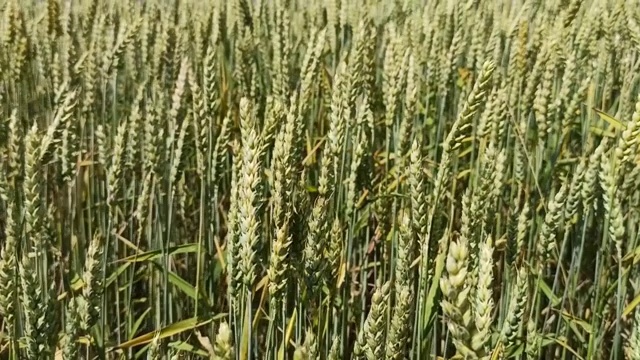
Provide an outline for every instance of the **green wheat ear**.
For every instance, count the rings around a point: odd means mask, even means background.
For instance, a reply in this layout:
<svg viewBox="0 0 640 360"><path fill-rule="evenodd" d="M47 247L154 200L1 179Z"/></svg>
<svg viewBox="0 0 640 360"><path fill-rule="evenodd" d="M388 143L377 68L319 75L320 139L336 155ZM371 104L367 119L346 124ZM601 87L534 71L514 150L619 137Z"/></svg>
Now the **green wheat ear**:
<svg viewBox="0 0 640 360"><path fill-rule="evenodd" d="M614 0L376 1L325 0L35 1L0 0L0 330L0 358L27 360L62 358L245 359L511 359L640 359L638 241L640 197L640 107L637 64L640 41L640 9L634 1Z"/></svg>

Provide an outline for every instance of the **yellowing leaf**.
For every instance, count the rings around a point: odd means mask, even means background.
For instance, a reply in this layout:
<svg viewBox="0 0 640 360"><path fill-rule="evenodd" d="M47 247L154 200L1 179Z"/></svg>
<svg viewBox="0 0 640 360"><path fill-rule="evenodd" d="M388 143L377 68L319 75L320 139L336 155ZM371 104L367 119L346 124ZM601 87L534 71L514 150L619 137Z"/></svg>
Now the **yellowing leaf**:
<svg viewBox="0 0 640 360"><path fill-rule="evenodd" d="M250 358L248 356L250 338L249 340L249 330L251 314L250 309L252 308L247 304L243 319L242 332L242 336L240 340L241 345L240 348L240 360L246 360Z"/></svg>
<svg viewBox="0 0 640 360"><path fill-rule="evenodd" d="M499 341L496 345L496 346L492 352L491 360L499 360L504 350L503 351L503 346L502 342Z"/></svg>
<svg viewBox="0 0 640 360"><path fill-rule="evenodd" d="M110 350L124 349L146 344L152 341L156 336L159 340L170 337L209 323L213 320L213 318L199 323L197 318L193 317L185 320L179 321L165 327L158 331L150 332L120 344Z"/></svg>
<svg viewBox="0 0 640 360"><path fill-rule="evenodd" d="M215 354L212 344L210 340L207 336L203 336L199 330L195 330L195 334L200 344L202 345L212 358L216 355Z"/></svg>
<svg viewBox="0 0 640 360"><path fill-rule="evenodd" d="M610 138L614 138L615 136L615 134L613 132L602 129L592 126L591 125L590 130L591 132L596 135L609 137Z"/></svg>
<svg viewBox="0 0 640 360"><path fill-rule="evenodd" d="M288 324L286 331L285 336L282 342L278 351L278 360L284 360L284 356L285 350L290 340L293 333L294 328L297 315L297 309L294 309L294 311Z"/></svg>
<svg viewBox="0 0 640 360"><path fill-rule="evenodd" d="M623 310L622 315L623 318L627 316L633 312L636 307L640 304L640 295L638 295L631 301L627 307Z"/></svg>
<svg viewBox="0 0 640 360"><path fill-rule="evenodd" d="M626 124L625 124L621 121L616 119L612 116L600 110L593 108L593 109L603 121L607 122L608 124L616 129L620 130L624 130L626 128Z"/></svg>
<svg viewBox="0 0 640 360"><path fill-rule="evenodd" d="M560 338L552 337L548 337L545 342L548 343L555 343L564 348L575 356L576 359L580 360L584 360L584 358L579 355L578 352L571 347L569 345L566 341L566 337L558 337Z"/></svg>

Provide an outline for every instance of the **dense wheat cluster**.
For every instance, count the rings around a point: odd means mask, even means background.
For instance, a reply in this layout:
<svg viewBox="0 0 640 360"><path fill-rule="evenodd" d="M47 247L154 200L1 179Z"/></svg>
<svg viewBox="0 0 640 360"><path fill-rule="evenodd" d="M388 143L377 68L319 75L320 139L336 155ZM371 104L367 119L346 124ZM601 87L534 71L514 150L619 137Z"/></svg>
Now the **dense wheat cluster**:
<svg viewBox="0 0 640 360"><path fill-rule="evenodd" d="M621 359L640 360L640 62L640 3L632 0L323 0L143 0L0 0L0 273L1 357L11 359L368 359Z"/></svg>

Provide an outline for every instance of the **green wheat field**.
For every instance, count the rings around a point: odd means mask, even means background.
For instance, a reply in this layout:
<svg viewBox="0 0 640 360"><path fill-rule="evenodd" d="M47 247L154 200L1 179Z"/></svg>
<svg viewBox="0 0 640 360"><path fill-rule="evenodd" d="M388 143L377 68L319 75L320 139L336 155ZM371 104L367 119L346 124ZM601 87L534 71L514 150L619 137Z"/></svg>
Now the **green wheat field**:
<svg viewBox="0 0 640 360"><path fill-rule="evenodd" d="M353 359L379 360L514 359L640 360L640 9L638 0L0 0L0 358L9 360L110 359L324 360Z"/></svg>

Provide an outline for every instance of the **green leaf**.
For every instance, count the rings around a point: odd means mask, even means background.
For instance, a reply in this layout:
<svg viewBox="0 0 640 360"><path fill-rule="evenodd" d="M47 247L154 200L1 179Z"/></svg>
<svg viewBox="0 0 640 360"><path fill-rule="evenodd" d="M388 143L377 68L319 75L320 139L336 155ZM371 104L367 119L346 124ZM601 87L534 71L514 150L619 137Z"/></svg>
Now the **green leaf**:
<svg viewBox="0 0 640 360"><path fill-rule="evenodd" d="M114 263L125 262L134 263L139 262L143 262L156 259L163 255L163 249L154 250L130 256L114 261ZM169 248L167 252L168 255L175 255L189 253L196 253L198 250L198 243L191 243L172 247Z"/></svg>
<svg viewBox="0 0 640 360"><path fill-rule="evenodd" d="M193 299L197 299L196 291L195 287L190 284L185 280L178 275L173 272L169 271L168 273L168 281L175 286L181 291L188 296Z"/></svg>
<svg viewBox="0 0 640 360"><path fill-rule="evenodd" d="M195 287L189 283L181 277L173 272L169 271L167 272L168 278L168 282L173 285L182 292L189 297L195 300L197 299L202 302L207 306L211 307L211 304L208 297L202 295L201 293L199 297L197 296ZM155 266L161 271L162 271L161 266Z"/></svg>
<svg viewBox="0 0 640 360"><path fill-rule="evenodd" d="M191 353L197 355L204 358L208 358L209 354L207 352L192 345L183 341L178 341L180 342L173 342L168 344L168 348L169 347L176 350Z"/></svg>
<svg viewBox="0 0 640 360"><path fill-rule="evenodd" d="M587 342L582 332L577 328L579 327L583 329L587 334L592 334L592 326L585 321L573 315L572 315L565 311L560 312L562 317L569 325L569 327L579 340L581 342Z"/></svg>
<svg viewBox="0 0 640 360"><path fill-rule="evenodd" d="M110 286L116 279L120 275L128 268L130 263L125 263L117 268L115 272L110 275L105 282L105 288ZM75 274L70 283L70 287L73 293L80 291L85 284L82 278ZM62 301L64 299L68 296L68 292L64 292L57 296L58 301Z"/></svg>
<svg viewBox="0 0 640 360"><path fill-rule="evenodd" d="M131 329L131 335L136 334L139 328L146 316L150 313L151 309L149 306L143 313L134 323L134 324Z"/></svg>
<svg viewBox="0 0 640 360"><path fill-rule="evenodd" d="M552 291L550 287L548 286L544 280L540 279L541 280L537 283L539 284L539 288L547 297L552 303L553 306L557 306L561 303L561 299L556 296Z"/></svg>
<svg viewBox="0 0 640 360"><path fill-rule="evenodd" d="M444 268L447 254L449 240L447 239L445 243L440 246L440 250L436 258L435 263L435 270L426 300L425 310L423 320L423 324L428 324L431 319L436 297L438 293L440 281ZM445 236L449 236L445 234Z"/></svg>

